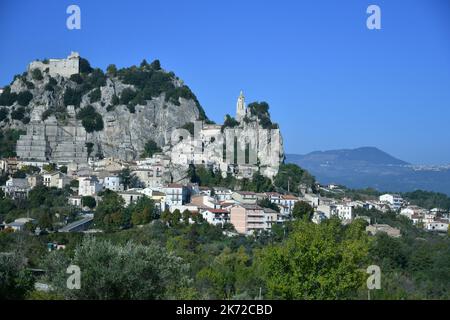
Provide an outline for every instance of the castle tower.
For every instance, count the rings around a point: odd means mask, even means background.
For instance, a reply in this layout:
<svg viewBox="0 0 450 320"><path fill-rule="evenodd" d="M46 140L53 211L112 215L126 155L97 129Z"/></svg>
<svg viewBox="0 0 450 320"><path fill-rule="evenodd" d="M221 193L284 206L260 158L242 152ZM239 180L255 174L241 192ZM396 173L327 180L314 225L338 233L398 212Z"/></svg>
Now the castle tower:
<svg viewBox="0 0 450 320"><path fill-rule="evenodd" d="M236 116L236 120L239 121L240 121L245 117L246 113L245 98L242 91L241 91L237 101Z"/></svg>

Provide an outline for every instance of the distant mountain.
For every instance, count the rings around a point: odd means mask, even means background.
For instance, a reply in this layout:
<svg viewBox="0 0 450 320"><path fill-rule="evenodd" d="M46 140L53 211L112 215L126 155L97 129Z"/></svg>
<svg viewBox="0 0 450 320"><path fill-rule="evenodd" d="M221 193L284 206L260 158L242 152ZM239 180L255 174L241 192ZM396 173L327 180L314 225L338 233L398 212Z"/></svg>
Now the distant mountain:
<svg viewBox="0 0 450 320"><path fill-rule="evenodd" d="M312 152L306 155L286 154L286 162L290 163L294 163L306 169L317 178L320 183L328 184L331 183L341 184L351 188L365 188L369 187L384 191L402 192L420 189L445 193L450 195L450 166L414 166L407 162L398 159L375 147L363 147L355 149L348 149Z"/></svg>

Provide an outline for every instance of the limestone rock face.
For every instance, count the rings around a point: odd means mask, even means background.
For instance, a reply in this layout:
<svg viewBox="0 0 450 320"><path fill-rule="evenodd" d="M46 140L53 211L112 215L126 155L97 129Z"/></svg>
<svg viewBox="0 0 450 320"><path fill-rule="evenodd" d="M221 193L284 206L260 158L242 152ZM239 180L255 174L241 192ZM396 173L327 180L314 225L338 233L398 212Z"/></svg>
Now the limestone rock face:
<svg viewBox="0 0 450 320"><path fill-rule="evenodd" d="M145 106L140 105L136 106L134 113L130 113L128 109L124 106L116 106L115 111L107 112L103 108L98 108L104 119L104 130L99 132L90 134L88 139L96 142L102 149L103 155L107 157L117 157L124 160L129 160L138 158L143 151L145 143L150 139L154 140L158 145L162 146L169 142L173 130L178 128L189 122L195 121L198 117L199 113L196 105L194 101L190 100L181 99L181 105L177 106L164 101L164 95L147 102Z"/></svg>
<svg viewBox="0 0 450 320"><path fill-rule="evenodd" d="M140 158L148 141L153 140L171 160L171 175L173 181L185 181L187 168L192 164L208 166L221 171L224 176L230 173L239 178L250 178L257 171L267 177L273 178L284 159L283 141L278 126L271 123L268 106L257 109L246 108L243 92L238 98L235 123L222 126L199 121L207 119L196 97L183 82L173 74L160 69L159 64L153 65L143 64L139 67L131 67L107 74L95 69L81 74L62 68L64 74L58 74L60 60L52 62L57 63L53 69L40 68L42 76L36 76L36 72L28 72L16 77L7 90L13 98L5 99L3 92L1 101L8 101L9 105L0 107L8 109L8 116L0 122L0 129L20 129L26 132L17 143L16 153L19 158L61 162L87 162L89 157L112 158L128 161ZM175 141L171 141L174 130L184 127L192 128L200 134L192 139L178 139L178 130ZM90 120L98 119L99 114L104 125L100 128L89 126ZM80 111L90 109L88 118ZM192 132L187 132L187 137L191 136Z"/></svg>
<svg viewBox="0 0 450 320"><path fill-rule="evenodd" d="M199 108L196 101L190 99L178 98L179 105L175 105L172 101L166 101L164 91L160 96L144 101L137 105L131 110L125 105L118 104L112 107L114 95L119 97L124 89L128 88L138 91L133 85L126 84L117 78L107 76L105 85L100 87L101 97L99 101L91 102L90 95L94 89L88 91L82 95L80 106L75 109L75 113L91 104L102 117L104 125L103 130L86 134L84 143L93 143L93 155L100 154L105 157L113 157L125 160L131 160L136 159L143 153L145 144L149 140L153 140L160 146L164 146L170 139L173 130L199 118ZM63 132L65 126L69 125L73 130L84 131L81 121L77 121L76 116L64 102L64 93L69 89L75 89L77 86L75 82L65 77L43 72L43 80L34 80L29 72L17 78L10 85L11 92L17 94L28 91L34 96L27 106L23 107L16 102L10 106L0 106L9 109L9 115L8 119L0 123L0 129L20 129L28 132L19 144L21 151L33 139L32 132L36 132L34 139L43 143L46 123L44 120L50 116L56 121L59 131ZM11 112L19 108L25 109L25 117L30 122L11 119ZM47 150L47 160L54 159L51 148L40 146L41 150ZM38 154L28 151L20 154L28 158ZM70 139L61 135L62 143L68 144L73 143ZM174 84L181 86L183 82L174 78ZM77 150L83 154L85 150ZM35 158L43 159L43 155ZM43 117L47 111L47 117Z"/></svg>

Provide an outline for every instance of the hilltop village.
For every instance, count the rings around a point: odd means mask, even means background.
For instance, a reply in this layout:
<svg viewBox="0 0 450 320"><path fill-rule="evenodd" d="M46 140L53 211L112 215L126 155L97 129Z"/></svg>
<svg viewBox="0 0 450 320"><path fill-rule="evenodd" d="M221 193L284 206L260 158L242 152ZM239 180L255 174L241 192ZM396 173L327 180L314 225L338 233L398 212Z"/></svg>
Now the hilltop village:
<svg viewBox="0 0 450 320"><path fill-rule="evenodd" d="M125 207L147 198L154 203L155 215L160 216L164 213L174 215L187 214L193 224L198 215L210 224L222 226L231 225L237 234L250 234L261 231L270 231L273 225L293 219L296 206L306 205L312 220L317 223L335 216L347 223L358 217L354 208L363 208L398 212L428 230L444 231L448 230L448 213L438 208L429 211L416 206L410 206L394 195L382 195L378 201L358 201L348 198L338 200L320 196L318 184L307 181L290 188L291 178L278 175L280 167L285 168L283 145L279 127L271 122L266 103L253 103L247 106L243 92L237 98L235 118L227 114L223 125L215 124L202 115L201 108L197 108L194 121L159 129L167 131L141 143L139 134L131 133L128 142L110 140L122 113L109 114L101 107L120 96L118 105L126 102L123 97L131 87L119 82L114 76L124 82L114 67L109 68L110 77L93 87L74 104L65 105L64 119L50 104L55 100L34 96L41 91L35 87L57 83L65 85L64 101L71 89L67 79L82 82L81 73L87 73L90 77L98 71L91 68L76 52L72 52L66 59L52 59L30 63L27 73L15 79L6 92L11 95L21 96L23 87L33 88L34 95L28 102L29 119L24 122L26 131L18 136L15 151L16 156L0 160L1 176L8 177L2 188L4 196L16 201L27 198L32 189L42 187L67 190L67 205L79 213L56 223L49 230L70 231L101 230L100 226L93 223L97 204L102 202L105 192L113 192L122 200ZM0 227L21 230L25 224L36 221L32 217L9 217ZM151 64L143 62L139 69L131 69L141 77L147 73L164 74L157 61ZM80 115L90 108L95 110L88 117L101 117L101 127L92 129L89 121ZM12 115L25 104L18 100L10 105L11 119L4 119L12 127L19 121ZM157 108L147 101L122 106L129 111L131 105L138 114L140 108ZM380 226L369 219L370 231L386 230L398 236L398 231L386 226ZM186 88L177 77L169 79L175 88ZM187 99L196 100L194 96L180 96L176 102L182 107ZM105 132L106 138L99 137L99 132ZM137 83L130 81L136 91ZM263 181L262 186L256 186L259 180ZM127 133L137 128L128 128ZM94 93L100 96L92 98ZM50 92L44 91L46 97ZM7 100L2 93L3 101Z"/></svg>

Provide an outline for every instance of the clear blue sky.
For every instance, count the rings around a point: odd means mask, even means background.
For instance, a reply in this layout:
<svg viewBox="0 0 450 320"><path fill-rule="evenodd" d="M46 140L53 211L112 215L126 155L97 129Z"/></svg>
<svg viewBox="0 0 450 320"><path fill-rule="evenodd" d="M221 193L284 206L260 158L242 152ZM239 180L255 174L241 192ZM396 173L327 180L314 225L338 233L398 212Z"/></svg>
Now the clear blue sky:
<svg viewBox="0 0 450 320"><path fill-rule="evenodd" d="M195 92L210 118L220 123L226 113L234 114L237 95L242 88L248 101L265 100L270 104L273 119L281 124L287 153L305 153L316 150L375 146L404 160L415 163L450 163L450 0L341 0L278 1L214 0L88 1L74 0L0 1L0 86L7 85L15 74L25 71L27 63L36 58L64 57L76 50L94 66L104 68L112 62L120 67L139 64L144 57L149 61L158 58L165 69L175 71ZM371 31L366 28L366 8L371 4L380 5L382 12L382 31ZM81 7L82 30L69 31L66 27L66 7L75 3Z"/></svg>

